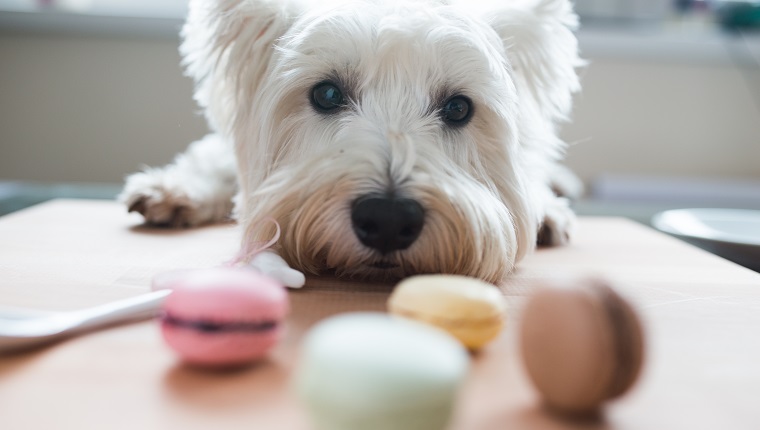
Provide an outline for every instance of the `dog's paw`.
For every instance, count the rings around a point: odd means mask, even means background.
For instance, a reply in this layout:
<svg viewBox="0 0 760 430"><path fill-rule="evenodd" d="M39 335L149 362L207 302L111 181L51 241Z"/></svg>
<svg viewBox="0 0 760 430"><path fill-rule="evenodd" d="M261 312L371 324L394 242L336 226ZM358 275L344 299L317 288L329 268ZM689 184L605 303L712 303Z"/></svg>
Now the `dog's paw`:
<svg viewBox="0 0 760 430"><path fill-rule="evenodd" d="M198 203L191 198L179 187L173 187L166 183L161 171L156 170L132 174L127 179L125 187L118 199L125 204L129 212L138 212L145 218L146 223L158 226L174 228L191 227L199 225L207 221L200 212Z"/></svg>
<svg viewBox="0 0 760 430"><path fill-rule="evenodd" d="M544 220L539 230L537 242L539 246L560 246L568 244L571 240L575 232L577 220L576 215L569 206L568 200L560 198L558 199L548 207Z"/></svg>
<svg viewBox="0 0 760 430"><path fill-rule="evenodd" d="M288 288L300 288L304 286L305 282L305 277L303 273L294 269L290 268L283 258L274 252L270 251L264 251L257 254L250 263L250 266L258 271L279 281Z"/></svg>

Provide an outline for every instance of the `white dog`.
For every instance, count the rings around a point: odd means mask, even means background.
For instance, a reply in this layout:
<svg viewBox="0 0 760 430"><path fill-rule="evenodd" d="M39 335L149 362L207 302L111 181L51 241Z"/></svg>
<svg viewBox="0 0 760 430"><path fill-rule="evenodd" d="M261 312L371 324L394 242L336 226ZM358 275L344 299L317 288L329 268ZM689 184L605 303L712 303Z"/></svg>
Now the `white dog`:
<svg viewBox="0 0 760 430"><path fill-rule="evenodd" d="M332 273L347 277L397 278L420 273L456 273L498 282L540 241L554 245L568 241L575 217L560 194L573 194L578 186L559 164L565 145L557 136L557 125L568 117L573 93L579 89L577 41L572 32L577 22L569 0L507 0L495 2L427 0L365 1L192 0L181 47L187 74L196 81L195 99L202 106L214 134L194 143L170 165L130 175L121 198L131 210L141 212L149 224L191 226L228 219L235 199L235 217L244 226L243 258L294 287L303 285L303 273ZM281 227L278 244L266 252L253 253L253 244L270 240Z"/></svg>

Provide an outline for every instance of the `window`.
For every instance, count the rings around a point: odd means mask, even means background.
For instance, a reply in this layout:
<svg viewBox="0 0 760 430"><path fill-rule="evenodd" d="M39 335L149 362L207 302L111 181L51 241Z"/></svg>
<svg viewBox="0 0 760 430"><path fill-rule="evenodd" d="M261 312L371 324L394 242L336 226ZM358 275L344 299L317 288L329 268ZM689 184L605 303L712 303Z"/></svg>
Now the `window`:
<svg viewBox="0 0 760 430"><path fill-rule="evenodd" d="M11 11L27 11L45 10L97 15L175 18L185 17L188 0L0 0L0 10Z"/></svg>

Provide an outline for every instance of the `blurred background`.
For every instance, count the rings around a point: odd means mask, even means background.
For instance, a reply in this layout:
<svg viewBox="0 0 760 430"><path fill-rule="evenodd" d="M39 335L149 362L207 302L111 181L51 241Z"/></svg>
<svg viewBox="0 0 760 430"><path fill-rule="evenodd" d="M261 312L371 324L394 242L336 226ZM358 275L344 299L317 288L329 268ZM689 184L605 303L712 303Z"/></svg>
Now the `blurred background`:
<svg viewBox="0 0 760 430"><path fill-rule="evenodd" d="M584 90L577 98L573 122L563 127L563 137L571 143L566 162L587 184L587 197L577 205L581 214L617 214L645 222L657 210L682 206L760 208L760 34L760 8L756 2L668 0L576 0L576 7L583 21L578 35L583 56L591 62L582 72ZM54 196L113 198L125 175L145 165L164 165L190 142L206 134L206 126L192 99L191 81L183 76L179 64L178 37L188 0L0 0L0 214Z"/></svg>

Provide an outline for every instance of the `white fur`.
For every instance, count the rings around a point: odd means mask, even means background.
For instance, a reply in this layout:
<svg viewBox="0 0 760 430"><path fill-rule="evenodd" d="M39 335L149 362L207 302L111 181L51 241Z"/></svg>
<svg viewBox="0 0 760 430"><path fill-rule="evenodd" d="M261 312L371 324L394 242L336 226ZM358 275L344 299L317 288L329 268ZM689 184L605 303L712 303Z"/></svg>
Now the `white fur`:
<svg viewBox="0 0 760 430"><path fill-rule="evenodd" d="M235 160L231 145L217 135L213 134L191 144L186 152L178 155L172 164L161 168L147 168L143 171L130 176L120 197L130 210L141 212L149 223L177 227L194 226L210 222L219 222L229 217L232 206L232 198L237 191L237 183L235 173Z"/></svg>
<svg viewBox="0 0 760 430"><path fill-rule="evenodd" d="M574 215L551 191L553 173L566 145L557 136L557 124L569 116L572 94L580 88L575 68L581 65L572 29L578 24L568 0L516 1L487 3L427 0L363 1L191 0L182 48L186 69L196 82L196 98L220 140L234 144L239 188L236 213L246 232L243 243L267 241L275 228L264 219L275 218L283 230L275 250L292 268L311 273L333 271L340 276L397 278L417 273L458 273L497 282L509 273L517 262L535 247L540 226L550 230L551 244L566 243ZM407 249L382 258L397 264L397 269L377 269L369 266L382 259L355 238L350 221L350 204L361 195L389 191L419 201L426 211L426 223L419 239ZM200 195L187 224L217 221L223 205L209 197L210 193L229 199L231 187L211 177L206 185L197 184L198 170L182 167L181 157L172 166L131 176L122 198L129 204L144 198L171 207L178 195ZM310 88L327 78L343 84L352 104L340 114L323 115L309 104ZM470 123L459 129L448 127L437 114L443 99L461 93L472 99L476 111ZM156 198L156 183L166 183L169 177L181 184ZM162 218L143 206L139 207L149 221ZM185 157L194 158L197 151L192 147ZM205 204L217 205L214 211L203 208Z"/></svg>

